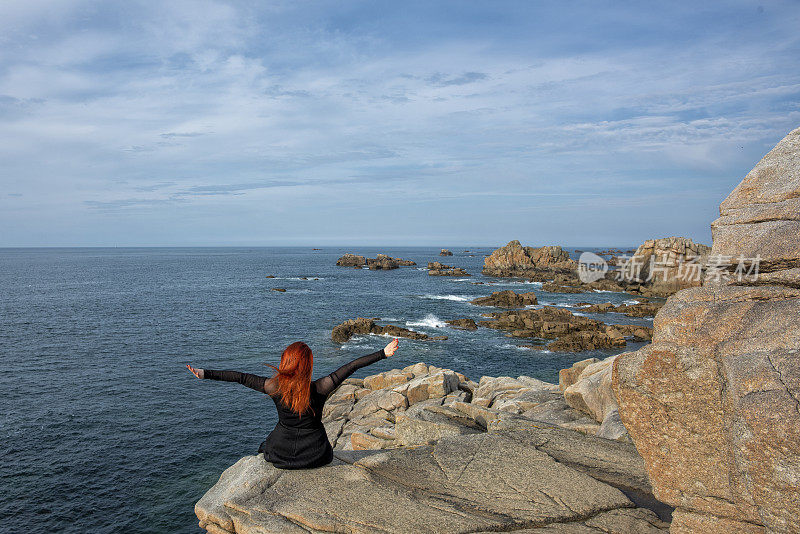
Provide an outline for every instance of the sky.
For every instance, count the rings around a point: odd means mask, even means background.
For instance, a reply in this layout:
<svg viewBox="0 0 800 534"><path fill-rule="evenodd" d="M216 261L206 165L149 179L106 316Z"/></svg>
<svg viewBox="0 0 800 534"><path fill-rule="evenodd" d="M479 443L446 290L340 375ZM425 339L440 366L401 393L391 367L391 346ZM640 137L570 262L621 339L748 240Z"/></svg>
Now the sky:
<svg viewBox="0 0 800 534"><path fill-rule="evenodd" d="M738 2L330 1L22 1L0 2L0 246L401 246L498 246L518 238L524 245L635 246L647 239L678 235L708 244L719 204L761 157L800 122L800 1Z"/></svg>

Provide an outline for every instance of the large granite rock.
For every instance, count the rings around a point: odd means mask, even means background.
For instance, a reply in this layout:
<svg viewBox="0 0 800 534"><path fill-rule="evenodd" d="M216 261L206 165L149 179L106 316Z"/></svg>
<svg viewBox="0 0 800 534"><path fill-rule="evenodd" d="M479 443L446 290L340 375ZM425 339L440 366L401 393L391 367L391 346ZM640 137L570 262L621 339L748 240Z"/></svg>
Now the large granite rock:
<svg viewBox="0 0 800 534"><path fill-rule="evenodd" d="M576 262L570 258L568 253L559 246L545 246L538 248L527 246L522 246L518 240L513 240L506 245L495 250L488 256L484 260L483 274L491 276L505 276L536 277L537 273L546 272L574 272L577 267Z"/></svg>
<svg viewBox="0 0 800 534"><path fill-rule="evenodd" d="M701 284L703 270L711 250L707 245L694 243L691 239L673 236L659 239L648 240L638 247L635 253L621 265L619 274L625 283L637 282L641 285L627 288L643 295L665 297L685 288L696 287Z"/></svg>
<svg viewBox="0 0 800 534"><path fill-rule="evenodd" d="M711 225L715 236L711 255L762 256L759 279L706 279L702 287L686 289L671 296L655 318L652 344L616 359L612 379L621 419L645 461L655 495L662 501L677 507L672 532L800 532L800 322L800 278L796 266L800 264L800 238L797 201L800 197L800 130L795 130L766 155L721 205L721 217Z"/></svg>
<svg viewBox="0 0 800 534"><path fill-rule="evenodd" d="M202 527L212 534L286 532L406 533L411 532L452 533L513 531L560 532L584 532L665 533L667 526L652 510L637 506L631 486L647 484L634 450L608 450L606 444L592 441L571 431L532 428L510 432L465 434L443 437L431 444L390 450L354 452L336 451L334 462L321 468L302 470L279 470L264 460L262 455L245 457L224 472L217 483L196 503L195 512Z"/></svg>

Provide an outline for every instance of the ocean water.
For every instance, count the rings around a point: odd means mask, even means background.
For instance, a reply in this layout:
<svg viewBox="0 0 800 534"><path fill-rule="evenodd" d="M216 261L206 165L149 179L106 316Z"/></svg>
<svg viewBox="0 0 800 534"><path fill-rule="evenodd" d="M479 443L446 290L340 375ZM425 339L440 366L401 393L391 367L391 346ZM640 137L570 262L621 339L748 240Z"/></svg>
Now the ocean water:
<svg viewBox="0 0 800 534"><path fill-rule="evenodd" d="M323 376L347 361L385 346L389 337L359 336L342 345L330 341L330 330L344 320L360 316L380 317L384 322L450 337L445 341L414 341L402 339L396 355L355 373L356 378L421 361L457 370L477 381L483 375L528 375L557 383L558 370L590 356L605 357L622 350L573 354L524 349L502 332L484 328L471 332L448 328L444 320L479 315L496 309L471 305L468 300L498 290L537 291L540 303L574 307L577 302L625 302L636 297L614 293L553 294L541 291L540 284L481 276L480 269L491 247L453 248L454 256L441 258L435 248L277 248L0 249L0 393L0 488L0 532L92 532L199 533L193 505L216 481L222 471L246 454L253 454L277 420L271 400L238 384L196 380L185 367L186 362L202 368L231 369L270 375L266 362L278 364L282 349L294 341L304 340L314 351L315 377ZM336 267L336 259L347 251L373 257L380 252L416 261L418 265L385 272ZM438 260L467 269L474 276L457 278L427 276L425 263ZM607 322L652 325L652 321L611 314L592 316Z"/></svg>

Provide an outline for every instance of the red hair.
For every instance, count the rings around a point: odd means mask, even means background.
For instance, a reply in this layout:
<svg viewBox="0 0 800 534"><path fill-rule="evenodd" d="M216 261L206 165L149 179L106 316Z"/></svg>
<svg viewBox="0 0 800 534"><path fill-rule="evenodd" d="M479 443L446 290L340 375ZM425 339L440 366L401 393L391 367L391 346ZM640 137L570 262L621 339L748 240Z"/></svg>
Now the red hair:
<svg viewBox="0 0 800 534"><path fill-rule="evenodd" d="M291 344L283 351L279 368L269 364L267 364L278 372L271 378L277 378L277 389L284 403L300 416L310 406L310 385L313 366L313 355L311 349L303 342L299 341Z"/></svg>

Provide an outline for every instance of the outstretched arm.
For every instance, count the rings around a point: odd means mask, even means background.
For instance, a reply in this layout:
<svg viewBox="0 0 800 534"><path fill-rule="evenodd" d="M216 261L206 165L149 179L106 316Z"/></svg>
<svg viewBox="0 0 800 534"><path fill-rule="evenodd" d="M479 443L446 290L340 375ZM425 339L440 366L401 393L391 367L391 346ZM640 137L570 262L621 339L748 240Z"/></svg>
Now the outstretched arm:
<svg viewBox="0 0 800 534"><path fill-rule="evenodd" d="M266 377L253 374L230 370L196 369L187 364L190 371L199 378L233 382L237 382L262 393L267 393L265 386Z"/></svg>
<svg viewBox="0 0 800 534"><path fill-rule="evenodd" d="M358 369L364 367L394 354L398 344L397 339L393 339L384 349L358 358L342 366L338 369L326 376L316 381L317 392L327 396L335 389L348 377Z"/></svg>

